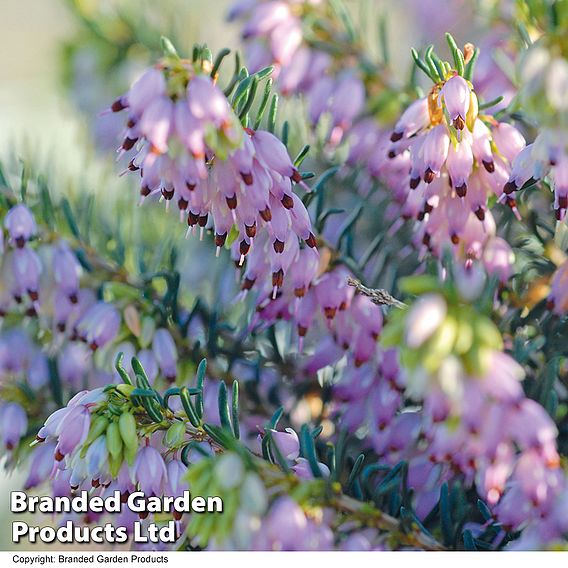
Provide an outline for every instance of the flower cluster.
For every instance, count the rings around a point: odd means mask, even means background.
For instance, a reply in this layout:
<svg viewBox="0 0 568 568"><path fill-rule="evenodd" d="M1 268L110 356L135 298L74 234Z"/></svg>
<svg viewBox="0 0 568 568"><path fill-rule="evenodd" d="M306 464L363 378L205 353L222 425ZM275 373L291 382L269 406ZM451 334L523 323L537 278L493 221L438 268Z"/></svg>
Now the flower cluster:
<svg viewBox="0 0 568 568"><path fill-rule="evenodd" d="M332 147L338 145L365 107L366 92L361 71L353 66L337 72L332 56L325 50L313 46L305 38L304 21L314 17L333 19L333 10L320 0L257 0L253 2L236 0L229 13L229 20L243 19L244 23L241 34L246 43L247 62L253 72L274 64L281 92L286 95L302 94L306 97L309 119L313 127L317 125L323 115L330 116L330 123L326 138Z"/></svg>
<svg viewBox="0 0 568 568"><path fill-rule="evenodd" d="M3 222L5 231L0 237L6 248L2 255L0 271L2 275L1 306L0 313L4 328L0 336L0 388L6 402L2 414L5 421L4 447L11 453L17 449L21 438L28 436L28 425L33 428L33 417L27 415L28 410L33 413L34 401L49 383L52 372L56 372L64 386L76 391L88 374L95 374L89 353L104 347L116 337L121 319L115 308L104 302L98 302L92 289L80 287L82 269L68 242L62 239L51 242L42 241L33 213L23 204L16 204L6 212ZM44 350L40 340L48 337L48 344ZM54 364L54 371L50 371L50 358ZM25 385L23 392L17 385Z"/></svg>
<svg viewBox="0 0 568 568"><path fill-rule="evenodd" d="M29 317L44 316L51 318L53 333L67 334L71 340L80 339L88 344L93 351L105 346L116 337L121 319L119 313L110 305L104 302L98 302L92 290L80 288L81 267L68 242L61 240L54 243L39 243L37 247L31 244L29 240L37 235L37 227L31 211L23 203L10 208L3 221L7 232L9 250L3 255L1 271L3 276L2 313L4 317L10 313L18 313Z"/></svg>
<svg viewBox="0 0 568 568"><path fill-rule="evenodd" d="M470 81L455 71L446 71L427 96L412 103L396 123L386 150L387 183L394 183L393 191L404 218L418 220L415 243L439 257L448 246L452 249L454 256L468 263L480 259L491 271L494 248L503 249L504 243L496 240L496 225L492 214L489 210L489 200L492 195L505 200L518 216L515 202L505 191L515 160L519 160L525 147L525 140L516 128L479 113L477 97ZM392 167L388 161L395 161L397 173L406 168L404 175L388 175ZM484 258L487 247L489 259Z"/></svg>
<svg viewBox="0 0 568 568"><path fill-rule="evenodd" d="M420 455L426 457L431 466L436 463L441 481L452 471L460 471L468 483L475 483L478 494L495 508L497 518L510 530L518 528L520 523L511 521L511 516L523 509L522 518L526 520L528 511L545 516L552 513L551 502L559 492L564 478L556 445L557 429L552 419L538 403L525 397L520 382L524 376L523 370L516 361L502 351L501 337L493 323L462 304L453 305L440 293L428 292L421 296L406 314L402 313L386 327L382 340L390 345L401 345L400 360L405 372L405 394L412 399L424 402L420 420L406 420L405 429L406 444L413 442Z"/></svg>
<svg viewBox="0 0 568 568"><path fill-rule="evenodd" d="M567 142L565 133L561 130L549 129L540 133L532 144L527 145L517 156L513 162L509 178L504 187L504 194L502 199L509 199L514 192L534 183L538 180L549 177L554 194L554 208L557 221L563 221L568 207L568 163Z"/></svg>
<svg viewBox="0 0 568 568"><path fill-rule="evenodd" d="M310 330L322 322L327 335L306 364L306 371L312 372L341 358L346 349L352 356L352 361L356 368L373 357L377 347L376 341L382 327L382 313L380 308L364 296L356 295L354 289L346 283L351 275L350 271L343 267L324 267L318 256L309 249L302 249L296 260L287 267L291 275L276 297L272 296L268 285L256 296L257 309L251 325L272 325L279 320L289 321L294 324L299 338L299 350L302 351L304 338ZM252 253L251 259L244 274L243 293L247 293L257 278L257 274L270 269L265 259Z"/></svg>
<svg viewBox="0 0 568 568"><path fill-rule="evenodd" d="M242 265L249 251L259 249L259 255L267 256L272 268L272 285L275 293L281 286L288 266L299 255L299 239L313 249L316 244L307 210L294 192L293 185L303 179L294 166L283 143L270 132L242 127L224 94L202 66L174 58L167 58L148 70L132 85L129 91L111 106L114 111L128 110L127 129L120 153L136 149L127 170L139 172L142 198L159 196L168 202L175 200L182 220L187 219L188 234L199 227L202 236L205 227L214 230L218 255L220 248L233 242L238 250L238 265Z"/></svg>
<svg viewBox="0 0 568 568"><path fill-rule="evenodd" d="M67 406L50 415L37 435L37 441L49 449L40 454L41 468L48 470L53 478L68 483L67 492L81 488L120 489L122 493L132 492L137 485L149 495L161 495L169 491L174 496L180 492L180 471L185 469L179 460L173 459L166 465L160 453L154 446L160 446L155 438L153 444L140 444L138 426L133 413L137 407L133 403L129 404L128 394L135 389L130 385L122 385L110 391L102 388L86 391L81 391L70 400ZM32 481L28 480L27 485L32 486Z"/></svg>
<svg viewBox="0 0 568 568"><path fill-rule="evenodd" d="M5 245L0 268L2 279L0 314L3 328L0 334L0 390L3 401L3 446L10 456L14 454L25 439L37 431L37 421L45 419L45 411L54 408L49 400L50 386L61 390L61 396L72 396L86 386L98 387L112 380L110 372L115 354L122 351L131 356L137 355L143 363L153 383L161 377L167 382L174 382L178 375L178 351L170 330L156 327L155 321L143 315L143 308L132 303L132 295L107 301L98 298L105 295L96 279L87 279L71 241L59 237L55 239L37 223L31 210L25 204L16 204L7 210L3 220L4 228L1 241ZM129 365L126 371L135 376Z"/></svg>

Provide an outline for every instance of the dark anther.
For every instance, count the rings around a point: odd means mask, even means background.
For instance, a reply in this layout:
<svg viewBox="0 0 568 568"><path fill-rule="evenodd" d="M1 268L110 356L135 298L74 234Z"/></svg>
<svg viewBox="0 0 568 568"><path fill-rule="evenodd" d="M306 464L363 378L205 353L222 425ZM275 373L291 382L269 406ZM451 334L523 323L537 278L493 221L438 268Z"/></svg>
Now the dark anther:
<svg viewBox="0 0 568 568"><path fill-rule="evenodd" d="M123 150L127 151L133 148L133 147L136 143L138 139L139 138L132 138L126 137L123 142L122 147Z"/></svg>
<svg viewBox="0 0 568 568"><path fill-rule="evenodd" d="M239 250L240 250L240 254L244 256L248 253L250 249L250 245L246 240L242 240L240 243Z"/></svg>
<svg viewBox="0 0 568 568"><path fill-rule="evenodd" d="M302 182L302 177L299 171L295 169L294 169L293 173L291 177L291 178L294 182L299 183L301 180Z"/></svg>
<svg viewBox="0 0 568 568"><path fill-rule="evenodd" d="M272 216L270 208L267 205L266 209L260 212L260 215L265 222L270 222L272 218Z"/></svg>
<svg viewBox="0 0 568 568"><path fill-rule="evenodd" d="M467 187L466 183L461 184L463 185L457 186L455 188L456 194L460 197L465 197L467 192Z"/></svg>
<svg viewBox="0 0 568 568"><path fill-rule="evenodd" d="M174 197L174 191L173 189L169 190L162 188L161 192L164 199L169 201L170 200Z"/></svg>
<svg viewBox="0 0 568 568"><path fill-rule="evenodd" d="M462 131L465 126L465 121L462 117L458 115L454 120L453 123L455 128Z"/></svg>
<svg viewBox="0 0 568 568"><path fill-rule="evenodd" d="M284 273L282 269L277 270L279 271L273 272L272 277L272 282L273 286L280 288L283 284Z"/></svg>
<svg viewBox="0 0 568 568"><path fill-rule="evenodd" d="M126 108L126 106L122 97L119 97L113 102L111 106L111 110L114 112L119 112Z"/></svg>
<svg viewBox="0 0 568 568"><path fill-rule="evenodd" d="M236 194L230 197L226 197L226 202L229 208L229 209L233 210L236 209L237 205L237 199Z"/></svg>
<svg viewBox="0 0 568 568"><path fill-rule="evenodd" d="M250 226L245 224L245 231L247 236L252 239L256 236L257 229L256 222L252 222L254 223Z"/></svg>
<svg viewBox="0 0 568 568"><path fill-rule="evenodd" d="M433 181L435 177L435 173L429 168L427 168L424 174L424 181L428 184L432 182Z"/></svg>
<svg viewBox="0 0 568 568"><path fill-rule="evenodd" d="M197 224L199 219L199 218L198 214L194 213L190 210L188 214L188 224L189 226L193 226Z"/></svg>
<svg viewBox="0 0 568 568"><path fill-rule="evenodd" d="M330 320L334 318L336 314L337 310L337 308L335 307L326 307L325 306L324 311L326 318Z"/></svg>
<svg viewBox="0 0 568 568"><path fill-rule="evenodd" d="M283 205L286 209L292 209L294 204L293 198L292 197L288 195L284 195L281 201Z"/></svg>
<svg viewBox="0 0 568 568"><path fill-rule="evenodd" d="M316 238L314 234L312 233L310 233L309 237L306 239L305 240L306 244L311 248L315 248L317 244Z"/></svg>
<svg viewBox="0 0 568 568"><path fill-rule="evenodd" d="M227 233L222 234L218 234L218 232L215 236L215 245L218 247L223 247L225 243L227 237Z"/></svg>

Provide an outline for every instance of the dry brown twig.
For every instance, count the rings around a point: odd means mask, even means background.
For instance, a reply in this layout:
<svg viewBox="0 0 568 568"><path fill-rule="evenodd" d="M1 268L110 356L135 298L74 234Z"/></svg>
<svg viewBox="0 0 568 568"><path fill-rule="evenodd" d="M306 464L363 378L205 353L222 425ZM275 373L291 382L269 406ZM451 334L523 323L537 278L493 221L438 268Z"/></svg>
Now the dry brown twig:
<svg viewBox="0 0 568 568"><path fill-rule="evenodd" d="M400 309L407 307L405 303L400 301L392 296L389 292L383 289L372 289L367 287L355 278L348 277L347 282L350 286L354 287L358 292L370 298L372 302L378 305L387 305L396 307Z"/></svg>

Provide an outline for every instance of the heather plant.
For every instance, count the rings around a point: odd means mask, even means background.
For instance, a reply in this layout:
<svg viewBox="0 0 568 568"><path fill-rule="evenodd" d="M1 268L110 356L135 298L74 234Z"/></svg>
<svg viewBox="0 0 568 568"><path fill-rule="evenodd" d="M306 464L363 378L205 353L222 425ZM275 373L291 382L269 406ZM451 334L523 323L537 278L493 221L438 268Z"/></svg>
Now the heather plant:
<svg viewBox="0 0 568 568"><path fill-rule="evenodd" d="M178 550L497 550L566 548L568 483L566 475L566 344L568 300L566 142L566 1L484 2L469 43L457 43L465 30L440 30L439 42L403 53L411 70L404 79L396 71L385 15L379 19L380 54L374 51L342 0L254 0L234 2L227 17L240 31L244 52L213 51L199 43L186 55L181 40L152 37L131 86L122 73L144 29L127 14L125 48L116 50L101 26L89 51L113 53L100 118L118 129L116 177L120 193L108 201L38 169L32 160L5 160L0 170L1 260L0 313L1 441L8 468L29 468L25 486L67 496L83 489L103 497L118 489L124 497L138 489L155 496L220 495L225 506L223 515L174 514ZM121 522L131 527L137 516L125 514ZM93 32L92 20L83 13L82 23ZM109 220L108 209L120 211L116 221Z"/></svg>

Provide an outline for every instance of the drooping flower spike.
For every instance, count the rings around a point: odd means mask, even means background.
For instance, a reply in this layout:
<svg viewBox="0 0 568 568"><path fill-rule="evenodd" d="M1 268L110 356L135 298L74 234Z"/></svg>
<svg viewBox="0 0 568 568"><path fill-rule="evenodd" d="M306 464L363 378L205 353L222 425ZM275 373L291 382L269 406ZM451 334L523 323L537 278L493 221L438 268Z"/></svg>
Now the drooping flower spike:
<svg viewBox="0 0 568 568"><path fill-rule="evenodd" d="M177 204L181 219L187 219L189 236L198 226L202 237L205 228L214 230L217 255L229 238L238 243L241 266L247 255L267 235L272 243L272 253L284 276L287 261L280 261L279 256L292 258L299 251L298 238L313 249L316 243L305 208L294 192L294 184L303 182L284 145L271 132L258 129L244 128L228 100L210 75L211 69L203 60L192 62L170 55L148 70L133 84L128 93L118 99L112 106L113 111L128 111L127 131L120 152L136 151L127 168L140 176L142 198L159 195L168 205L173 199ZM248 77L248 83L240 83L237 87L251 98L250 79L268 76L264 70L258 77ZM282 286L279 279L275 287Z"/></svg>
<svg viewBox="0 0 568 568"><path fill-rule="evenodd" d="M464 59L463 53L453 45L454 67L448 62L442 62L429 48L423 61L415 52L415 61L435 82L429 94L411 104L395 125L381 162L376 167L376 175L383 178L395 194L397 202L401 203L403 217L416 219L416 244L440 256L446 248L451 248L455 257L467 262L483 258L483 251L495 238L494 221L488 208L491 195L504 199L503 186L525 146L524 137L510 124L497 122L493 117L480 113L478 99L471 82L472 62ZM394 176L389 173L395 161L397 171L406 164L406 174ZM518 216L514 200L509 198L507 202ZM454 39L448 36L451 47Z"/></svg>

